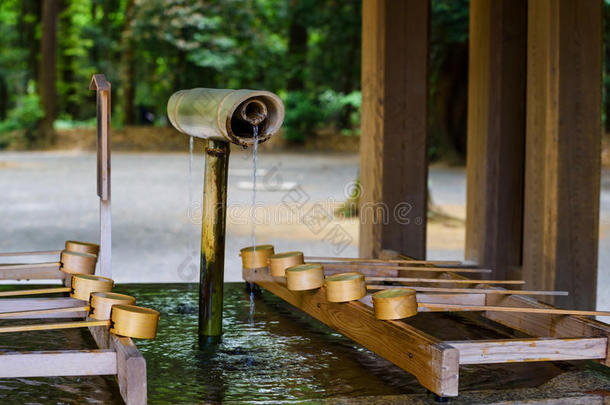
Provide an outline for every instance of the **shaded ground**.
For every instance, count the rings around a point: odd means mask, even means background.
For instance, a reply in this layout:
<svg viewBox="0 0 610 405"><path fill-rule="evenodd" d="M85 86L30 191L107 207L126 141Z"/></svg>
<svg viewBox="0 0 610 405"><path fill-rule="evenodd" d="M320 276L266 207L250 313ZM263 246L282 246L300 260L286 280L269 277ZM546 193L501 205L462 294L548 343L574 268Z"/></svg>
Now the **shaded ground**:
<svg viewBox="0 0 610 405"><path fill-rule="evenodd" d="M193 203L189 214L189 196L188 155L183 153L114 153L112 162L113 234L113 260L114 278L119 282L168 282L195 281L198 275L200 225L199 221L202 186L203 157L199 153L194 156L192 182ZM359 160L356 154L291 153L263 150L259 157L259 175L257 180L256 231L258 243L273 243L277 250L302 250L311 255L334 255L349 256L357 254L358 220L332 217L333 208L344 200L357 176ZM92 152L0 152L0 230L0 251L53 249L61 247L66 239L97 240L98 224L98 201L95 192L95 158ZM252 164L250 152L233 148L229 175L229 210L225 280L236 281L241 279L238 252L240 248L252 244L251 235ZM463 219L465 215L465 173L463 168L431 167L430 184L433 202L444 212ZM610 295L606 286L610 285L610 169L604 169L602 176L599 283L599 308L610 309ZM428 230L428 258L463 259L464 229L460 221L431 221ZM302 221L313 213L324 221Z"/></svg>

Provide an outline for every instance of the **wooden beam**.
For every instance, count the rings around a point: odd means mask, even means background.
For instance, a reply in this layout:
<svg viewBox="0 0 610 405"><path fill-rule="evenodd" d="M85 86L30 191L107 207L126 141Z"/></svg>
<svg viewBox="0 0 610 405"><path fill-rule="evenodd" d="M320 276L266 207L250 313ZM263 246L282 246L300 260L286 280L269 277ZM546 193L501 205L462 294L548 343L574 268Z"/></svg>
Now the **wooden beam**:
<svg viewBox="0 0 610 405"><path fill-rule="evenodd" d="M117 379L121 395L127 405L143 405L147 404L147 378L146 361L131 339L110 334L107 327L90 327L89 329L96 343L100 349L111 349L116 352L117 366Z"/></svg>
<svg viewBox="0 0 610 405"><path fill-rule="evenodd" d="M427 125L429 0L363 0L362 45L362 129L360 153L361 157L360 239L359 254L363 257L377 257L383 249L397 250L419 259L425 258L426 248L427 186Z"/></svg>
<svg viewBox="0 0 610 405"><path fill-rule="evenodd" d="M558 339L532 338L530 339L509 339L466 341L446 341L446 343L458 349L460 353L460 364L481 364L519 362L560 361L571 360L602 359L606 357L608 338L580 338Z"/></svg>
<svg viewBox="0 0 610 405"><path fill-rule="evenodd" d="M467 200L466 241L465 258L485 267L494 268L493 277L499 279L519 277L518 269L521 263L524 149L525 135L526 36L527 32L527 0L471 0L470 5L470 21L468 103Z"/></svg>
<svg viewBox="0 0 610 405"><path fill-rule="evenodd" d="M46 351L24 352L0 352L0 378L41 377L70 376L109 375L117 374L117 356L113 350L69 350L67 351Z"/></svg>
<svg viewBox="0 0 610 405"><path fill-rule="evenodd" d="M569 290L570 296L547 301L557 305L582 309L595 309L596 300L600 183L601 106L602 70L602 0L538 0L528 2L527 91L524 228L523 253L523 278L527 280L530 288Z"/></svg>
<svg viewBox="0 0 610 405"><path fill-rule="evenodd" d="M423 386L440 396L456 396L458 392L458 351L444 344L439 340L401 321L380 321L376 319L370 303L357 301L345 303L331 303L327 301L325 288L309 291L291 291L286 288L285 279L270 276L268 269L244 270L243 279L255 283L370 350L385 358L404 370L414 375Z"/></svg>

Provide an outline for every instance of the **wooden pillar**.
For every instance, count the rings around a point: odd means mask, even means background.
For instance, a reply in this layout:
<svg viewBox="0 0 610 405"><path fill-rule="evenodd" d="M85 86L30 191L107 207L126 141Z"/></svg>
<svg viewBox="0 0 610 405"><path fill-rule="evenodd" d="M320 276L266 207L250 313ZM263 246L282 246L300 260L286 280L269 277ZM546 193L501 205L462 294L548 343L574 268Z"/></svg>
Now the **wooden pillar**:
<svg viewBox="0 0 610 405"><path fill-rule="evenodd" d="M483 266L494 269L493 277L499 279L518 277L521 261L524 147L525 137L525 112L527 0L470 0L470 13L467 177L467 216L465 257Z"/></svg>
<svg viewBox="0 0 610 405"><path fill-rule="evenodd" d="M361 153L360 253L362 257L377 256L382 249L392 249L419 259L425 258L426 241L427 187L427 85L429 10L429 0L363 0L362 42L362 118Z"/></svg>
<svg viewBox="0 0 610 405"><path fill-rule="evenodd" d="M528 2L527 95L523 273L529 288L569 290L570 296L555 299L554 304L590 310L595 307L598 251L601 121L602 55L602 0L537 0Z"/></svg>

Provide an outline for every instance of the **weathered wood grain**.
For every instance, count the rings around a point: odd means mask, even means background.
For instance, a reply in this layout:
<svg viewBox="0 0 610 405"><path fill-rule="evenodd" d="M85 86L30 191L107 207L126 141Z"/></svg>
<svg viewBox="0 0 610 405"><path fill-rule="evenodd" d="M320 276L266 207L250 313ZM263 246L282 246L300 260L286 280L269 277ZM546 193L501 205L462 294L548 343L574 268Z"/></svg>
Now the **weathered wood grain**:
<svg viewBox="0 0 610 405"><path fill-rule="evenodd" d="M530 339L512 339L469 341L446 341L446 343L458 349L460 353L460 364L480 364L522 362L557 361L595 359L606 358L607 338L584 338L550 339L532 338Z"/></svg>
<svg viewBox="0 0 610 405"><path fill-rule="evenodd" d="M112 375L117 373L117 356L113 350L66 350L64 351L7 352L0 352L0 378L35 377L74 376L103 375Z"/></svg>
<svg viewBox="0 0 610 405"><path fill-rule="evenodd" d="M468 123L466 244L465 257L485 267L494 268L493 277L498 279L509 278L519 278L518 269L521 263L524 152L525 132L526 41L527 27L527 0L471 0L470 6L469 76L468 85Z"/></svg>
<svg viewBox="0 0 610 405"><path fill-rule="evenodd" d="M403 322L397 321L381 321L376 319L372 307L363 302L355 301L344 303L331 303L327 301L325 287L310 291L294 292L287 289L283 278L274 278L269 275L268 269L258 269L250 270L244 269L244 280L252 281L334 329L414 375L423 386L441 396L456 396L458 392L458 351L447 346L437 339Z"/></svg>
<svg viewBox="0 0 610 405"><path fill-rule="evenodd" d="M427 194L427 127L429 0L365 0L363 4L362 39L362 121L360 177L361 182L359 255L365 257L377 256L384 249L392 249L404 252L418 259L425 259L426 247Z"/></svg>

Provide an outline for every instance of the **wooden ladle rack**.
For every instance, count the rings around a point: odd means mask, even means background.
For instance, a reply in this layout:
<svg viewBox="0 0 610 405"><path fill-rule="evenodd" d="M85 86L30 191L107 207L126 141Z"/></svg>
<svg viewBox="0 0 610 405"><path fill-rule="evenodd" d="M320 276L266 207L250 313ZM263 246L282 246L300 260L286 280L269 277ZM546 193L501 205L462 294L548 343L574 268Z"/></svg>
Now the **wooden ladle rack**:
<svg viewBox="0 0 610 405"><path fill-rule="evenodd" d="M26 352L4 352L0 358L0 378L111 375L115 375L122 398L129 405L143 405L147 403L147 390L146 361L130 337L118 336L118 331L108 327L109 321L89 318L89 310L97 304L97 310L101 309L101 302L85 305L82 297L72 293L70 297L45 298L0 298L0 313L11 313L10 320L3 320L2 326L16 319L67 318L80 318L82 322L71 322L68 327L82 326L87 327L96 343L98 349L80 349ZM67 241L64 250L0 253L0 257L21 257L59 255L58 260L54 262L27 264L0 264L0 280L47 279L61 279L65 286L56 290L73 291L71 283L75 273L94 274L99 257L98 275L111 278L110 225L110 84L103 75L94 75L89 86L90 90L95 90L97 98L98 143L97 166L97 191L100 198L100 244L72 241ZM119 294L101 293L106 300L120 299ZM64 327L67 323L59 323L50 326L46 325L39 329ZM122 334L140 337L133 329L127 329ZM41 325L30 325L23 330L33 330ZM132 328L134 324L131 320L125 326ZM123 313L131 314L128 307ZM33 291L42 294L44 290ZM143 325L136 325L138 331ZM132 307L131 311L141 311ZM155 310L149 314L155 316Z"/></svg>
<svg viewBox="0 0 610 405"><path fill-rule="evenodd" d="M415 376L421 385L440 397L454 397L458 395L460 366L468 364L578 360L592 359L610 367L610 354L608 342L610 335L610 326L587 317L553 313L556 309L515 291L484 284L469 284L461 282L466 278L448 269L443 272L431 272L426 277L457 281L460 288L440 287L410 283L409 287L416 290L417 302L422 304L418 311L439 310L437 306L424 303L445 304L447 311L458 311L465 307L505 307L526 308L528 311L480 311L483 317L529 336L525 338L452 341L442 340L411 325L403 320L381 320L376 317L370 293L359 300L344 302L330 302L326 284L319 288L294 291L288 288L285 276L272 276L268 267L248 267L244 262L243 279L256 284ZM354 271L353 265L343 267L338 264L324 270L324 276ZM412 262L405 257L398 256L384 262L393 265L408 265ZM556 292L531 292L550 296ZM363 269L373 262L368 260L362 264ZM372 276L374 269L368 268L367 275ZM347 260L348 264L359 263L355 260ZM380 284L376 289L389 288ZM400 270L395 270L394 277L398 276ZM375 260L382 267L384 261ZM386 268L384 275L392 274ZM432 266L426 263L419 263L423 266ZM321 261L329 258L314 258ZM445 262L436 265L445 266ZM250 263L256 262L250 258Z"/></svg>

